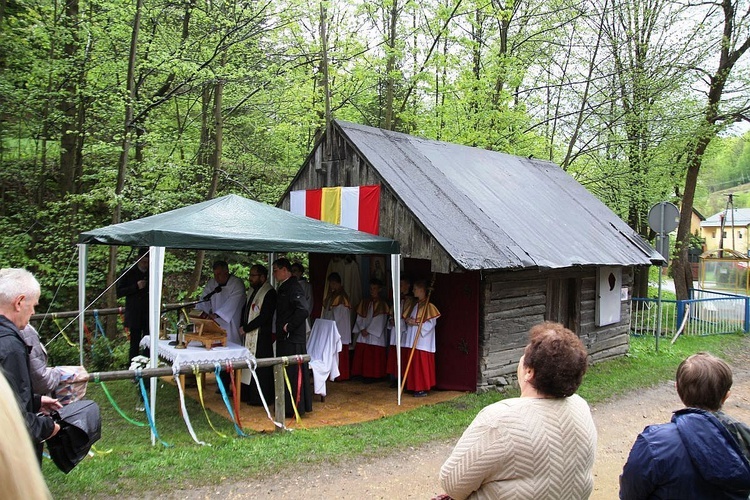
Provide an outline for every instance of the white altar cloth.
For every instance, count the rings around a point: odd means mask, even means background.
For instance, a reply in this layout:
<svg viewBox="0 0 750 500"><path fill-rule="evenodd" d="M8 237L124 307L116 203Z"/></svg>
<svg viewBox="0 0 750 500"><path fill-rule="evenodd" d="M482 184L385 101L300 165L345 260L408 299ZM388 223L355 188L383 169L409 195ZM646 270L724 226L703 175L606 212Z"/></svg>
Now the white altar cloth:
<svg viewBox="0 0 750 500"><path fill-rule="evenodd" d="M185 349L178 349L174 346L169 345L170 340L158 340L158 356L173 365L178 366L209 363L219 363L223 366L227 362L254 360L254 357L246 347L227 342L227 346L216 346L208 350L201 344L195 341L191 341ZM150 340L148 335L143 337L140 346L150 346Z"/></svg>

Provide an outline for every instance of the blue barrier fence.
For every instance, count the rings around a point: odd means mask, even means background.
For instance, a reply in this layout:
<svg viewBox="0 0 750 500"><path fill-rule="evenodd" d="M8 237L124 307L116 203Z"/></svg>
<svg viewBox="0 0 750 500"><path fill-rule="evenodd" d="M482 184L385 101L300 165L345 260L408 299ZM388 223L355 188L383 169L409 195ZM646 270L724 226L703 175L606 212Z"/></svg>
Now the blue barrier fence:
<svg viewBox="0 0 750 500"><path fill-rule="evenodd" d="M750 333L750 296L698 289L690 289L690 300L662 300L662 335L673 336L678 330L684 335L703 335L735 333L740 331ZM658 324L658 300L649 298L632 298L630 331L634 334L645 335L655 335Z"/></svg>

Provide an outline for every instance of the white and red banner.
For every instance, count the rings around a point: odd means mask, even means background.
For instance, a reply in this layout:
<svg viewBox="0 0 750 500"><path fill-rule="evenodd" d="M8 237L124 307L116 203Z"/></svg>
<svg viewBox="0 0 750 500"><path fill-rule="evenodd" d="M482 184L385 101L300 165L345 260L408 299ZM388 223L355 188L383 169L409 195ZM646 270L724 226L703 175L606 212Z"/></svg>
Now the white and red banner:
<svg viewBox="0 0 750 500"><path fill-rule="evenodd" d="M371 185L369 186L343 187L330 187L319 189L290 191L290 212L373 234L379 234L379 215L380 185Z"/></svg>

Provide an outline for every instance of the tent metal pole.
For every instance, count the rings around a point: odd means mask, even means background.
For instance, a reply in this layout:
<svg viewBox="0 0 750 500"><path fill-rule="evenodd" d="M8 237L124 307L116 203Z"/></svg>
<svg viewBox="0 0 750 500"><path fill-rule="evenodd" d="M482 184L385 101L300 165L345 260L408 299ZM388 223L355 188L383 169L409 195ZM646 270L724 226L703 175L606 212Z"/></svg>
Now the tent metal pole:
<svg viewBox="0 0 750 500"><path fill-rule="evenodd" d="M88 245L86 244L78 244L79 261L78 270L78 307L79 311L83 311L85 307L86 287L87 256ZM79 340L79 362L82 367L84 363L84 315L82 314L78 317Z"/></svg>
<svg viewBox="0 0 750 500"><path fill-rule="evenodd" d="M399 390L397 392L397 404L401 406L401 330L400 326L401 310L400 291L401 271L400 267L401 261L401 254L391 254L391 260L393 299L393 306L394 328L396 336L397 381Z"/></svg>
<svg viewBox="0 0 750 500"><path fill-rule="evenodd" d="M150 367L155 369L158 365L158 343L160 324L162 283L164 259L164 247L150 246L149 251L149 323L150 345ZM151 378L150 383L150 405L152 421L155 421L157 388L157 382L156 378ZM155 445L156 437L152 429L152 445Z"/></svg>
<svg viewBox="0 0 750 500"><path fill-rule="evenodd" d="M275 278L275 277L272 271L272 265L276 258L276 254L275 252L271 252L269 253L268 254L268 264L267 268L268 272L270 275L270 282L271 286L275 289L277 284ZM275 350L275 343L274 345L274 352Z"/></svg>

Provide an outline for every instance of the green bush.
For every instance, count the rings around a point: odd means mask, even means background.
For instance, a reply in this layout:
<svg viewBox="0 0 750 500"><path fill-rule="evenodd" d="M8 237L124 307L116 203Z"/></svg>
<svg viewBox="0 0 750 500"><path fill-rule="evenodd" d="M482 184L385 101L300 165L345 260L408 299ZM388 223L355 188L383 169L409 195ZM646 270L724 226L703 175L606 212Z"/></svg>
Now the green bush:
<svg viewBox="0 0 750 500"><path fill-rule="evenodd" d="M77 345L72 346L61 336L59 336L46 346L48 354L48 366L74 366L80 364L79 349Z"/></svg>
<svg viewBox="0 0 750 500"><path fill-rule="evenodd" d="M126 369L130 366L129 351L129 341L122 336L112 340L102 336L98 336L93 340L91 348L91 361L89 371L109 371Z"/></svg>

